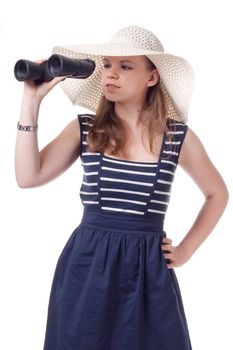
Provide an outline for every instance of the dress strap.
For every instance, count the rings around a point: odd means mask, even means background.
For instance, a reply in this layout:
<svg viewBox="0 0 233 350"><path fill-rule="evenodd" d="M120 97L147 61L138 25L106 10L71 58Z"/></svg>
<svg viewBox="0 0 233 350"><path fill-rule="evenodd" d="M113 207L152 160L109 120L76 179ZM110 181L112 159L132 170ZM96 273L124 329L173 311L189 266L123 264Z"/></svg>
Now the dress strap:
<svg viewBox="0 0 233 350"><path fill-rule="evenodd" d="M177 165L178 163L180 153L185 136L187 132L188 128L187 124L180 122L175 122L173 121L168 123L168 125L169 131L167 132L163 146L162 159L165 159L174 163Z"/></svg>
<svg viewBox="0 0 233 350"><path fill-rule="evenodd" d="M80 127L80 153L82 156L82 153L86 151L87 146L86 139L88 130L88 126L91 125L94 119L94 115L92 114L84 113L86 114L78 114L77 117Z"/></svg>

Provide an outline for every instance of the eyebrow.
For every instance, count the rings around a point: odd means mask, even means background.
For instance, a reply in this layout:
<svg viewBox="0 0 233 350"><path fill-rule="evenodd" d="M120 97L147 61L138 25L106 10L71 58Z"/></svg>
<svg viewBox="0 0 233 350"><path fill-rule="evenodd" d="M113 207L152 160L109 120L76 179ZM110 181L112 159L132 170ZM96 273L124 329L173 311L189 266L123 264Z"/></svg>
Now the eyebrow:
<svg viewBox="0 0 233 350"><path fill-rule="evenodd" d="M135 64L133 61L128 60L121 60L120 63L126 62L129 63L136 65ZM104 61L108 61L109 63L109 60L107 58L103 58Z"/></svg>

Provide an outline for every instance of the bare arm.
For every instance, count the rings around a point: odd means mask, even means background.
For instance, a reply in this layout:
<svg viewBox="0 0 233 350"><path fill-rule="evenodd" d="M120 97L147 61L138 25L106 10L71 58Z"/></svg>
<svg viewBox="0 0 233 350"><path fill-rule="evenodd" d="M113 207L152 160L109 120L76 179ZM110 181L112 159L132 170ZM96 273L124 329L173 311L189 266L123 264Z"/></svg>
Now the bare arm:
<svg viewBox="0 0 233 350"><path fill-rule="evenodd" d="M183 265L195 252L213 230L220 218L227 204L228 198L228 192L225 184L221 176L209 158L201 142L195 133L189 128L186 135L181 151L179 159L179 163L184 170L189 174L196 183L204 195L205 199L204 203L197 216L193 224L178 246L172 246L172 239L165 237L163 240L162 250L166 251L164 254L165 258L169 259L168 268L173 268Z"/></svg>
<svg viewBox="0 0 233 350"><path fill-rule="evenodd" d="M78 158L80 151L80 132L78 120L72 120L58 136L43 149L39 152L38 145L37 132L18 131L17 134L15 152L15 169L16 179L19 186L24 188L40 186L50 181L62 173ZM37 124L40 105L41 102L44 97L62 78L54 78L51 82L45 83L39 86L35 86L32 82L25 82L20 118L20 123L24 125L33 125Z"/></svg>

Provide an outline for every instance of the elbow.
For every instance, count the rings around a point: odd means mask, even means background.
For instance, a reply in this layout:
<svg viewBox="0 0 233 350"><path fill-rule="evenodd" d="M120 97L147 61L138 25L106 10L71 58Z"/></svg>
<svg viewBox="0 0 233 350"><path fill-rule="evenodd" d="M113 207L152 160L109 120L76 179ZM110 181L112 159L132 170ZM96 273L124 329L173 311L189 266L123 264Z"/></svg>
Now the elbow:
<svg viewBox="0 0 233 350"><path fill-rule="evenodd" d="M229 200L229 193L227 188L225 184L223 184L220 188L210 195L208 195L207 194L206 199L212 199L218 203L218 206L222 208L223 211L227 205L227 204Z"/></svg>
<svg viewBox="0 0 233 350"><path fill-rule="evenodd" d="M22 181L16 180L16 182L19 188L24 189L30 188L35 187L33 186L29 183Z"/></svg>
<svg viewBox="0 0 233 350"><path fill-rule="evenodd" d="M16 184L17 184L19 188L26 189L33 188L39 186L41 182L41 178L40 173L31 172L29 168L29 171L22 171L15 168L15 176Z"/></svg>
<svg viewBox="0 0 233 350"><path fill-rule="evenodd" d="M16 176L16 182L19 188L26 189L36 187L36 184L28 179L20 178Z"/></svg>
<svg viewBox="0 0 233 350"><path fill-rule="evenodd" d="M227 187L225 187L218 196L218 202L219 208L222 213L224 212L227 206L229 199L229 193Z"/></svg>
<svg viewBox="0 0 233 350"><path fill-rule="evenodd" d="M226 186L225 187L225 188L222 194L224 202L225 202L225 206L226 206L229 200L229 192Z"/></svg>
<svg viewBox="0 0 233 350"><path fill-rule="evenodd" d="M225 205L226 206L228 202L229 198L229 192L227 187L225 183L224 183L220 191L219 190L219 195Z"/></svg>
<svg viewBox="0 0 233 350"><path fill-rule="evenodd" d="M31 177L17 176L16 174L16 182L19 188L26 189L38 187L43 185L49 181L45 179L44 179L38 175L38 176Z"/></svg>

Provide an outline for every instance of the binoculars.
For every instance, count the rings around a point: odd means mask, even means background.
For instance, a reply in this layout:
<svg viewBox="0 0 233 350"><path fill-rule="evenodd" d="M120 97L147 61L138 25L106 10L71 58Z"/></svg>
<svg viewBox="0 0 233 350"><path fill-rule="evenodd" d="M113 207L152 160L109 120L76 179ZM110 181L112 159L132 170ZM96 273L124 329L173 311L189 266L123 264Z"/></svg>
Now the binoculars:
<svg viewBox="0 0 233 350"><path fill-rule="evenodd" d="M56 54L52 54L49 59L45 61L40 64L32 61L21 59L17 61L14 67L14 72L15 78L19 81L33 80L37 84L50 81L55 77L63 76L67 78L73 78L84 79L90 76L94 71L96 66L94 61L89 59L72 59L62 55Z"/></svg>

